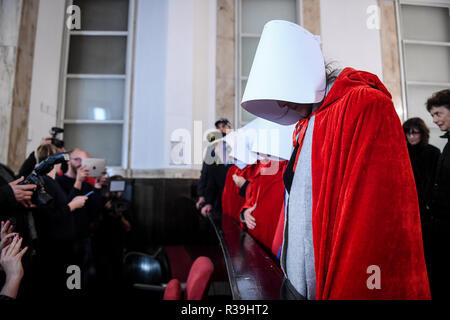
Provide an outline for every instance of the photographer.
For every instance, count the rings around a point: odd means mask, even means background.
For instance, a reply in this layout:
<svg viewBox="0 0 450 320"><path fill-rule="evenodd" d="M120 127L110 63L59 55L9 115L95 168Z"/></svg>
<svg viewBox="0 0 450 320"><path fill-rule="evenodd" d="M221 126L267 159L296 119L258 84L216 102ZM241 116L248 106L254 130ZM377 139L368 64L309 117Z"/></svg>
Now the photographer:
<svg viewBox="0 0 450 320"><path fill-rule="evenodd" d="M73 190L67 195L55 180L56 174L60 169L61 163L54 165L50 172L46 175L42 177L45 192L54 199L45 204L38 206L33 214L39 239L39 251L41 262L41 266L40 274L42 279L48 280L43 284L45 288L49 288L53 292L57 293L65 290L66 280L65 282L67 266L73 264L72 251L72 246L74 235L73 220L73 216L79 208L83 208L87 199L87 196L77 196L76 190ZM40 145L35 153L38 164L49 157L58 153L57 148L50 144Z"/></svg>
<svg viewBox="0 0 450 320"><path fill-rule="evenodd" d="M58 150L58 152L66 152L64 148L64 142L56 138L58 134L63 133L64 129L56 127L53 127L50 131L51 136L46 137L41 139L40 145L51 144L55 146ZM19 170L19 176L27 177L33 170L36 165L36 158L35 153L36 152L32 151ZM66 163L61 165L61 170L66 173L67 167Z"/></svg>
<svg viewBox="0 0 450 320"><path fill-rule="evenodd" d="M0 221L6 221L10 219L16 230L18 232L24 237L24 244L29 245L30 241L30 235L28 225L27 210L36 206L31 203L33 192L36 188L36 185L30 184L25 185L21 184L24 178L16 179L11 169L1 164L0 165Z"/></svg>
<svg viewBox="0 0 450 320"><path fill-rule="evenodd" d="M100 215L95 224L94 241L94 249L96 260L96 266L98 283L99 287L110 290L117 286L121 279L123 255L126 244L126 235L131 229L131 203L122 196L125 190L125 179L121 176L117 175L110 178L109 190L106 195L106 203L103 208Z"/></svg>
<svg viewBox="0 0 450 320"><path fill-rule="evenodd" d="M90 225L98 216L104 203L102 195L102 187L105 180L105 176L96 178L94 187L86 181L89 176L89 171L86 167L82 166L82 158L90 158L90 155L81 149L77 148L70 153L70 159L67 172L56 178L57 184L63 189L67 196L75 189L76 195L84 195L93 191L86 202L86 206L79 210L73 215L74 231L73 251L76 263L81 268L83 279L82 288L89 288L89 280L94 274L91 240L91 234Z"/></svg>
<svg viewBox="0 0 450 320"><path fill-rule="evenodd" d="M28 208L35 207L31 202L31 197L36 186L32 184L24 185L18 184L25 179L22 177L18 179L7 183L0 177L0 206L3 208L14 208L18 203L23 205L24 207Z"/></svg>

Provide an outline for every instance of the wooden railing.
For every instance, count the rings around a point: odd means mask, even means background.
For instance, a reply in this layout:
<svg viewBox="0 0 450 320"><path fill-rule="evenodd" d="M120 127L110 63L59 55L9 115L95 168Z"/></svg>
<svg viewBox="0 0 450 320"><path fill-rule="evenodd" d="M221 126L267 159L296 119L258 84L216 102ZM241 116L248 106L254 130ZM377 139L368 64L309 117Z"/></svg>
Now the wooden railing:
<svg viewBox="0 0 450 320"><path fill-rule="evenodd" d="M214 227L220 242L224 257L233 298L235 300L276 300L280 299L280 290L283 280L283 274L277 263L271 257L252 236L245 231L241 229L237 222L225 214L220 219L213 215L209 215L209 219Z"/></svg>

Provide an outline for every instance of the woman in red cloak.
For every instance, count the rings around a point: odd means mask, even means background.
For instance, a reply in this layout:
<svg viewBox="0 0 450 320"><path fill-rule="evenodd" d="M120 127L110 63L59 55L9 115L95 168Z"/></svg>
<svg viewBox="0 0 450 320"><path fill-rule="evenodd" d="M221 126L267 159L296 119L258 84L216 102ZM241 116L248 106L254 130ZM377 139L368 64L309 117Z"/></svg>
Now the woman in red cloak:
<svg viewBox="0 0 450 320"><path fill-rule="evenodd" d="M292 296L313 299L430 299L430 292L423 250L418 201L413 174L400 121L389 93L376 75L348 68L326 78L325 63L317 39L301 26L285 21L270 21L264 28L251 70L242 102L243 108L258 116L285 125L298 122L293 137L295 148L285 174L284 181L289 194L284 226L283 248L280 262L286 278L285 282Z"/></svg>

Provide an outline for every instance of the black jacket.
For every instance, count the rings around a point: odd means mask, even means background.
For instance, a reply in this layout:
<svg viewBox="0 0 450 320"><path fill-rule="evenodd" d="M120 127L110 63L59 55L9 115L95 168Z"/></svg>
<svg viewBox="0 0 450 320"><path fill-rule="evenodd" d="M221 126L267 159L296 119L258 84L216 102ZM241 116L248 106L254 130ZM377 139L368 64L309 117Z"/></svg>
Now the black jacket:
<svg viewBox="0 0 450 320"><path fill-rule="evenodd" d="M73 191L75 196L82 196L91 191L95 192L91 195L90 195L84 207L76 210L72 213L75 232L75 239L80 240L88 238L90 235L90 222L97 218L103 205L102 201L103 201L102 195L100 189L96 189L90 184L83 181L81 190L74 189L75 179L71 178L66 175L56 176L57 182L68 197Z"/></svg>
<svg viewBox="0 0 450 320"><path fill-rule="evenodd" d="M218 164L214 164L210 166L208 173L208 181L206 189L206 203L211 204L216 212L222 212L222 196L226 178L228 170L231 165Z"/></svg>
<svg viewBox="0 0 450 320"><path fill-rule="evenodd" d="M408 142L408 150L414 175L419 202L422 223L430 222L431 218L429 210L434 181L434 177L436 176L436 172L439 156L440 158L440 150L435 146L428 144L425 145L421 144L412 146Z"/></svg>
<svg viewBox="0 0 450 320"><path fill-rule="evenodd" d="M27 159L24 162L19 170L18 176L20 177L22 176L25 178L30 174L32 173L36 165L36 159L34 151L32 152L31 152Z"/></svg>
<svg viewBox="0 0 450 320"><path fill-rule="evenodd" d="M12 189L8 184L16 179L13 171L7 166L0 164L0 220L4 221L9 220L14 227L14 231L19 233L23 239L23 246L29 246L30 244L31 235L29 232L29 225L27 216L28 210L16 201L14 193Z"/></svg>
<svg viewBox="0 0 450 320"><path fill-rule="evenodd" d="M448 132L441 137L449 140L444 148L442 153L439 158L437 168L431 203L431 207L432 215L433 219L437 220L441 220L450 221L450 133Z"/></svg>
<svg viewBox="0 0 450 320"><path fill-rule="evenodd" d="M201 175L197 186L197 196L199 197L203 196L204 198L206 195L206 191L208 180L208 172L212 165L211 163L213 162L215 158L215 154L214 149L211 145L207 150L205 158L202 165Z"/></svg>
<svg viewBox="0 0 450 320"><path fill-rule="evenodd" d="M51 243L57 241L72 241L74 236L74 228L72 216L74 214L70 210L68 204L75 196L75 192L72 192L67 196L64 191L57 182L48 176L43 176L45 190L54 200L46 206L39 206L33 214L40 243Z"/></svg>
<svg viewBox="0 0 450 320"><path fill-rule="evenodd" d="M15 197L13 191L9 185L9 183L15 179L15 176L12 170L8 167L0 163L0 207L2 211L9 210L16 205Z"/></svg>

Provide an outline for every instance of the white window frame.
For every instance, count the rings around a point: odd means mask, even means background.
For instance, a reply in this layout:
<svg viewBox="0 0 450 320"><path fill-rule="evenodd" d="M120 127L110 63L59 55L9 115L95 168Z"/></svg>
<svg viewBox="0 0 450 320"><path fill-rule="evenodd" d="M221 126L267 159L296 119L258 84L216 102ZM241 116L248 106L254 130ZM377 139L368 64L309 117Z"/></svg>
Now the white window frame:
<svg viewBox="0 0 450 320"><path fill-rule="evenodd" d="M421 6L428 7L434 7L449 8L450 13L450 3L438 2L431 2L407 0L395 0L395 6L397 25L398 47L399 47L401 84L402 94L403 116L403 121L408 120L408 96L407 94L408 86L412 85L417 86L437 86L450 87L450 83L440 82L409 81L406 79L405 57L405 46L408 44L414 44L426 46L443 46L450 47L450 42L424 41L407 39L403 39L402 34L402 14L401 5Z"/></svg>
<svg viewBox="0 0 450 320"><path fill-rule="evenodd" d="M248 123L242 120L242 109L240 105L242 93L242 81L248 80L248 76L242 76L242 65L241 61L242 55L242 38L260 38L261 34L246 34L242 33L242 0L235 0L235 93L234 116L234 123L236 129ZM296 19L298 24L302 25L303 21L302 11L302 0L296 0Z"/></svg>
<svg viewBox="0 0 450 320"><path fill-rule="evenodd" d="M134 44L135 16L136 0L129 0L128 21L128 31L90 31L68 30L65 24L67 16L65 15L64 24L60 78L60 83L58 104L57 117L57 125L64 128L64 124L94 124L101 125L122 124L122 139L121 162L121 166L107 166L111 171L121 173L125 170L128 172L130 168L130 156L129 147L131 144L130 138L131 122L131 98L132 70L134 55ZM68 79L125 79L125 87L123 107L123 120L85 120L65 119L66 96L67 84ZM125 60L125 74L121 75L113 74L114 75L102 74L68 74L68 64L70 37L72 35L95 36L127 36L127 44ZM73 0L66 0L66 8L73 4Z"/></svg>

